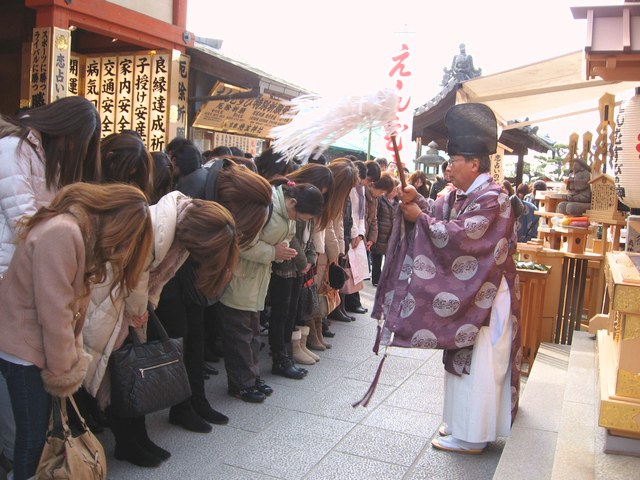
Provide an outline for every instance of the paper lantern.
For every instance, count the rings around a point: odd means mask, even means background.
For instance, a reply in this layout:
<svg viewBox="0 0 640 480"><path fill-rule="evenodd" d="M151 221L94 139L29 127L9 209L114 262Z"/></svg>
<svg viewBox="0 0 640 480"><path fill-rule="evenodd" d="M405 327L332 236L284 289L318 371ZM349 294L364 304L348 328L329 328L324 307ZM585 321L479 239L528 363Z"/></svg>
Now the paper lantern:
<svg viewBox="0 0 640 480"><path fill-rule="evenodd" d="M640 172L640 95L636 89L636 95L622 104L616 121L617 125L615 135L616 139L615 144L613 163L613 175L615 180L616 192L620 200L630 208L640 208Z"/></svg>

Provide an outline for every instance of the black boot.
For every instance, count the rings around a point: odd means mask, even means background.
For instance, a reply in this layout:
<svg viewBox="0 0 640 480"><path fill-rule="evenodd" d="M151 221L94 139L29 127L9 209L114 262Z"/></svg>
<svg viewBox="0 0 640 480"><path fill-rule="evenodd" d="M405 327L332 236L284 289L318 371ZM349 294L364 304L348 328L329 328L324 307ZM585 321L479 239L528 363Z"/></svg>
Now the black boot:
<svg viewBox="0 0 640 480"><path fill-rule="evenodd" d="M292 379L304 379L305 373L299 369L296 368L292 358L288 356L285 349L272 353L273 358L272 373L281 376Z"/></svg>
<svg viewBox="0 0 640 480"><path fill-rule="evenodd" d="M136 417L131 420L135 431L136 439L140 445L141 445L148 451L162 460L165 461L169 459L171 455L171 453L157 445L149 437L146 427L145 417Z"/></svg>
<svg viewBox="0 0 640 480"><path fill-rule="evenodd" d="M328 314L327 318L337 321L342 322L350 322L352 321L352 317L343 312L339 305L332 312Z"/></svg>
<svg viewBox="0 0 640 480"><path fill-rule="evenodd" d="M197 399L194 397L192 397L191 402L192 407L196 414L207 422L211 424L224 425L228 423L230 418L212 408L207 399Z"/></svg>
<svg viewBox="0 0 640 480"><path fill-rule="evenodd" d="M189 431L200 433L207 433L211 432L212 428L207 422L196 413L191 404L189 399L179 404L172 406L169 413L169 421L171 424L180 426Z"/></svg>
<svg viewBox="0 0 640 480"><path fill-rule="evenodd" d="M344 294L340 294L341 301L338 307L343 316L348 317L350 321L355 321L356 317L353 316L348 314L345 307L345 296Z"/></svg>
<svg viewBox="0 0 640 480"><path fill-rule="evenodd" d="M157 467L162 463L162 459L155 455L142 445L137 439L135 425L135 420L116 416L109 412L107 414L108 421L115 438L115 450L114 455L116 459L126 461L135 465L143 467Z"/></svg>

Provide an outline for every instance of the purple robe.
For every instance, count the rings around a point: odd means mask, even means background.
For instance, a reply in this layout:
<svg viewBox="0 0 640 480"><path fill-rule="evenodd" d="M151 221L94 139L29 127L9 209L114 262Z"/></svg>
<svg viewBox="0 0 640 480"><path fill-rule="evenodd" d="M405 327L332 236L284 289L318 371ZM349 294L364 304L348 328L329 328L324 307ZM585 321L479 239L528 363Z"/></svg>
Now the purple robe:
<svg viewBox="0 0 640 480"><path fill-rule="evenodd" d="M488 325L491 308L503 275L510 288L513 338L511 352L512 419L517 409L520 386L520 365L521 357L519 324L520 308L519 284L513 258L517 245L514 217L509 198L496 183L489 179L467 195L459 190L454 190L435 201L421 199L418 203L424 211L414 224L405 221L400 213L396 216L384 268L377 290L372 316L378 319L384 318L381 343L401 347L443 349L445 369L449 372L458 375L469 373L474 342L480 328Z"/></svg>

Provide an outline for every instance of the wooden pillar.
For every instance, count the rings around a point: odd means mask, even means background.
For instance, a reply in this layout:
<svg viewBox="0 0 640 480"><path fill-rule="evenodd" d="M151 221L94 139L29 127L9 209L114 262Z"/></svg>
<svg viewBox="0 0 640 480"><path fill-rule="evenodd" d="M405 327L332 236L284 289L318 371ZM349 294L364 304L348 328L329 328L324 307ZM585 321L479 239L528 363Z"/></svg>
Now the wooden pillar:
<svg viewBox="0 0 640 480"><path fill-rule="evenodd" d="M515 188L523 182L524 159L524 157L522 154L519 154L516 166L516 172L515 183L514 188Z"/></svg>

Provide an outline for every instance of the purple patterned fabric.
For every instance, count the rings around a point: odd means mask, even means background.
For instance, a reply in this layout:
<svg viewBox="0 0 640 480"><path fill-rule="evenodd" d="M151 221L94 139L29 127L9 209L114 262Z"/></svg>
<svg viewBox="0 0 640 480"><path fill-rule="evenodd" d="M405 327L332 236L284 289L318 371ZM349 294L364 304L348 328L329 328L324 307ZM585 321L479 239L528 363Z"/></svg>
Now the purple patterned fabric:
<svg viewBox="0 0 640 480"><path fill-rule="evenodd" d="M436 200L419 200L423 212L414 224L405 221L401 215L397 216L389 243L386 262L377 290L372 316L378 319L384 318L382 333L382 344L411 348L443 348L445 368L448 372L458 375L469 373L474 342L480 328L488 324L492 304L503 276L507 281L510 289L513 336L511 355L512 373L511 384L516 396L513 413L517 410L517 397L520 387L520 293L513 255L517 246L514 217L509 198L494 181L488 180L467 195L459 190L455 190Z"/></svg>

